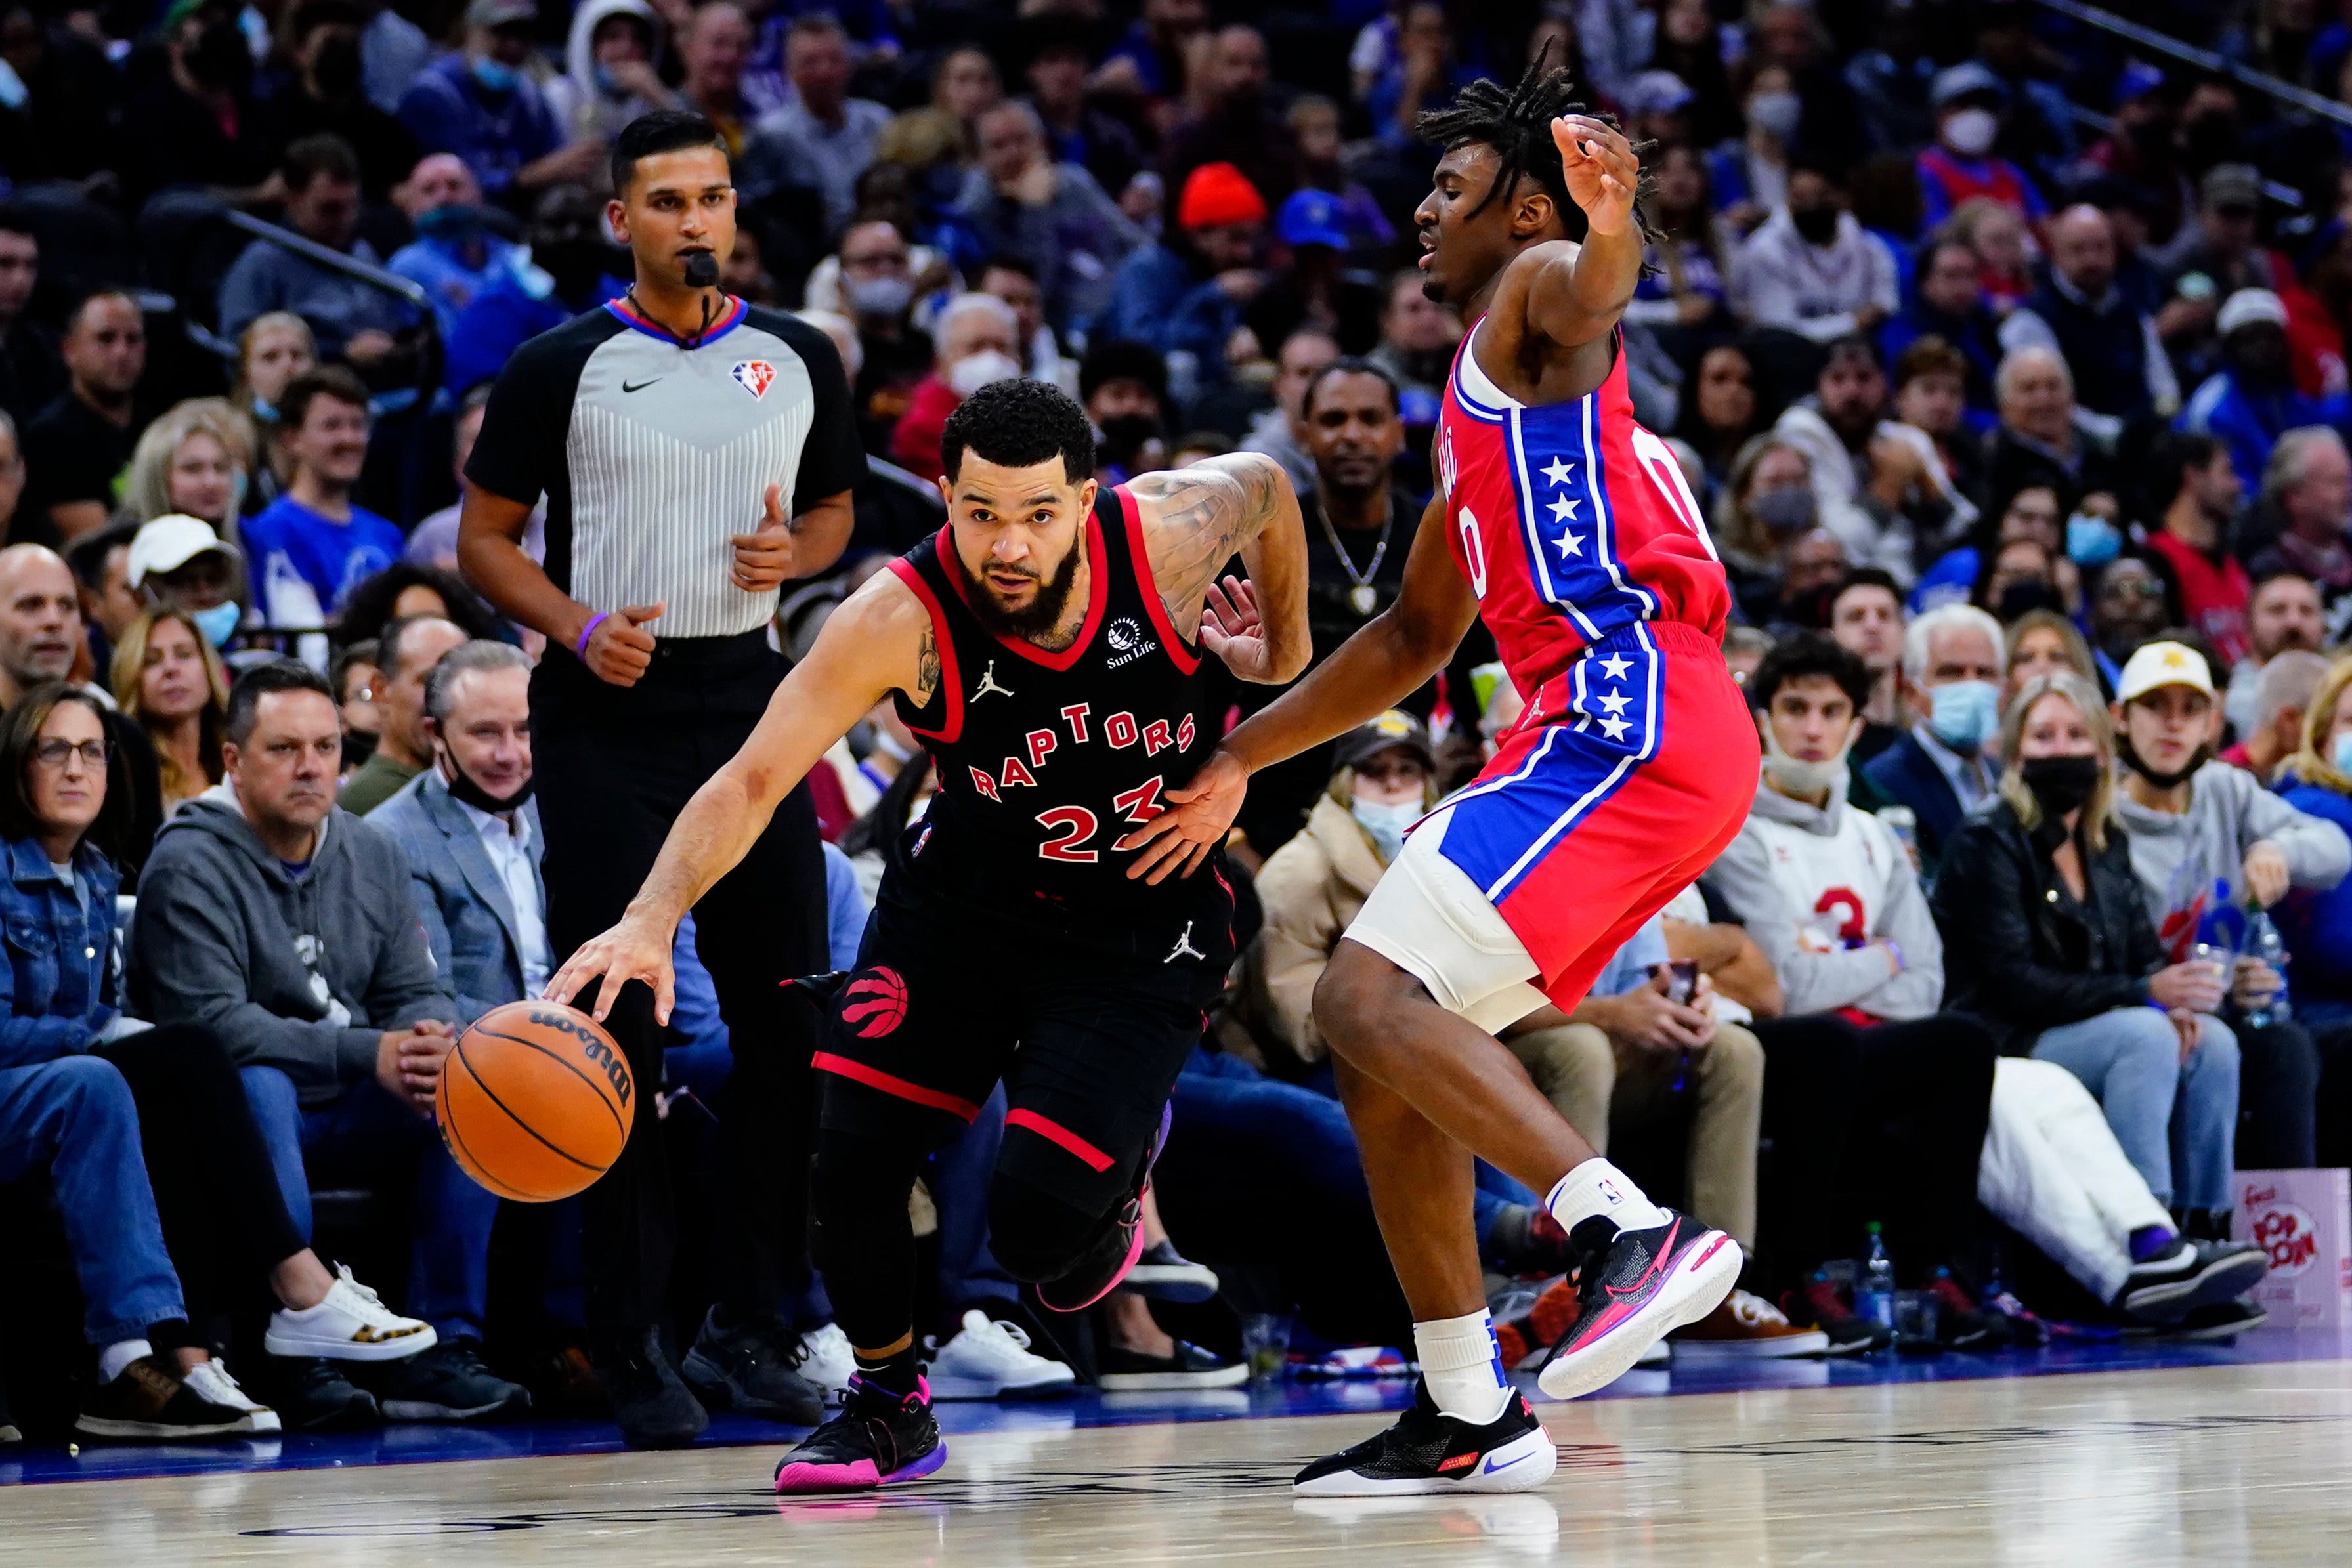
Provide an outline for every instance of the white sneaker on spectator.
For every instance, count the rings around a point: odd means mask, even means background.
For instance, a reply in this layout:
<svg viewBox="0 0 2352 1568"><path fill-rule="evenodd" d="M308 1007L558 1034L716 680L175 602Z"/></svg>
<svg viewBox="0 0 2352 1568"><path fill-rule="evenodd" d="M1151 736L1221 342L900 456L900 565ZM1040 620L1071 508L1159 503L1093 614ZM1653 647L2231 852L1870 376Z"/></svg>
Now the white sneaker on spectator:
<svg viewBox="0 0 2352 1568"><path fill-rule="evenodd" d="M1076 1376L1069 1365L1032 1354L1027 1333L1017 1325L991 1319L985 1312L974 1308L963 1315L961 1331L938 1350L927 1375L933 1401L992 1399L1003 1396L1030 1397L1065 1394L1075 1388Z"/></svg>
<svg viewBox="0 0 2352 1568"><path fill-rule="evenodd" d="M283 1308L273 1313L265 1333L264 1347L271 1355L370 1362L398 1360L422 1353L437 1343L437 1333L428 1323L398 1315L383 1305L376 1292L357 1281L347 1265L339 1265L338 1277L319 1304L299 1312Z"/></svg>
<svg viewBox="0 0 2352 1568"><path fill-rule="evenodd" d="M208 1359L184 1374L183 1384L208 1403L246 1412L249 1424L247 1429L255 1434L278 1433L282 1424L274 1410L255 1401L247 1395L220 1361Z"/></svg>
<svg viewBox="0 0 2352 1568"><path fill-rule="evenodd" d="M845 1398L856 1369L854 1351L845 1333L836 1323L829 1322L800 1334L801 1358L793 1364L793 1371L822 1391L828 1404L840 1403Z"/></svg>

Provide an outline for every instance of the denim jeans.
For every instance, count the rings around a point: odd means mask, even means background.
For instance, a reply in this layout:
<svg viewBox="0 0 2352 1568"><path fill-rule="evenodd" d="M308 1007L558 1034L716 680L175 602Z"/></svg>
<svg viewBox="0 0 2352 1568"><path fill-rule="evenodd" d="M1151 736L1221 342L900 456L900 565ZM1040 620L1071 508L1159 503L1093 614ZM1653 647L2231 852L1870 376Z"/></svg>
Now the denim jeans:
<svg viewBox="0 0 2352 1568"><path fill-rule="evenodd" d="M942 1311L958 1318L971 1306L987 1310L992 1302L1013 1303L1019 1299L1018 1284L995 1259L988 1245L987 1204L1003 1136L1007 1102L1001 1083L982 1105L980 1114L956 1137L935 1152L923 1177L936 1205L940 1223L939 1293ZM942 1342L961 1328L958 1322L940 1325Z"/></svg>
<svg viewBox="0 0 2352 1568"><path fill-rule="evenodd" d="M2240 1082L2240 1048L2227 1026L2210 1015L2200 1016L2200 1039L2184 1061L2171 1020L2150 1006L2124 1007L2043 1032L2033 1044L2032 1056L2063 1065L2085 1085L2099 1103L2117 1142L2160 1204L2195 1208L2216 1209L2229 1204Z"/></svg>
<svg viewBox="0 0 2352 1568"><path fill-rule="evenodd" d="M144 1336L151 1323L186 1317L182 1291L166 1249L142 1151L133 1096L114 1066L94 1056L72 1055L37 1064L0 1070L0 1184L47 1169L82 1293L86 1338L98 1347Z"/></svg>
<svg viewBox="0 0 2352 1568"><path fill-rule="evenodd" d="M299 1107L292 1081L276 1068L248 1065L239 1071L255 1119L268 1145L289 1217L306 1240L311 1234L310 1175L327 1181L370 1179L388 1166L413 1161L415 1172L411 1264L403 1307L408 1314L430 1322L444 1340L480 1340L487 1302L488 1243L499 1199L467 1177L448 1155L435 1124L395 1099L373 1079L352 1087L335 1103L310 1111Z"/></svg>

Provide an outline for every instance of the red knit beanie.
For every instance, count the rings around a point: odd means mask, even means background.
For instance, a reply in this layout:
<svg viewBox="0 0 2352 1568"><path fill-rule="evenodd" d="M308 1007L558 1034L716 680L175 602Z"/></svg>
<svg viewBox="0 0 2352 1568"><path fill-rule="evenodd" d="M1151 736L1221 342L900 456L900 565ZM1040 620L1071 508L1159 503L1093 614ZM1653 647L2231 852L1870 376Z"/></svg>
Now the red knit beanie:
<svg viewBox="0 0 2352 1568"><path fill-rule="evenodd" d="M1182 187L1177 214L1180 227L1188 230L1265 221L1268 210L1265 200L1236 166L1227 162L1197 166L1188 176Z"/></svg>

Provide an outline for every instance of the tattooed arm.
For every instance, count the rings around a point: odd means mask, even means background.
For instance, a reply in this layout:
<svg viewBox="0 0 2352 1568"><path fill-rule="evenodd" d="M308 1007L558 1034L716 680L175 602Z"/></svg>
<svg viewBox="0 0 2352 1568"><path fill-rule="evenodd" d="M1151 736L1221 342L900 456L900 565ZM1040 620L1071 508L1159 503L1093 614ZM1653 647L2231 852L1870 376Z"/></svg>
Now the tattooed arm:
<svg viewBox="0 0 2352 1568"><path fill-rule="evenodd" d="M928 701L941 674L929 612L896 575L886 570L855 592L827 622L809 653L781 684L744 746L698 790L671 827L655 866L616 925L579 947L550 980L543 995L564 1003L602 977L593 1013L604 1019L623 985L639 979L654 988L656 1020L667 1023L674 998L669 948L680 916L746 854L786 795L803 779L830 746L893 690L902 690L918 706Z"/></svg>
<svg viewBox="0 0 2352 1568"><path fill-rule="evenodd" d="M1139 477L1126 486L1138 506L1150 570L1174 626L1188 637L1194 632L1242 678L1267 684L1286 684L1304 670L1312 652L1306 617L1306 548L1299 504L1280 465L1258 454L1236 454ZM1247 572L1248 583L1218 575L1237 551Z"/></svg>

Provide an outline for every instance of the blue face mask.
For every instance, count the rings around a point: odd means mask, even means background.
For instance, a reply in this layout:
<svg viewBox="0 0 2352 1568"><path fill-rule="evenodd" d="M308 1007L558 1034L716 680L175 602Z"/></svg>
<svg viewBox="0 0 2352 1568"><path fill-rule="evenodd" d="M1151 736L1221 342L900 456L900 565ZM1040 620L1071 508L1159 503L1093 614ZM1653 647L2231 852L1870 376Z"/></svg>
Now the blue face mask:
<svg viewBox="0 0 2352 1568"><path fill-rule="evenodd" d="M466 242L479 231L482 219L482 209L472 205L452 203L432 208L418 215L415 223L419 235L454 244Z"/></svg>
<svg viewBox="0 0 2352 1568"><path fill-rule="evenodd" d="M216 649L224 645L238 628L242 615L242 608L232 600L217 605L190 612L190 616L213 647Z"/></svg>
<svg viewBox="0 0 2352 1568"><path fill-rule="evenodd" d="M1967 680L1937 685L1930 690L1931 711L1927 726L1936 737L1958 752L1973 753L1994 733L1998 719L1999 690L1991 682Z"/></svg>
<svg viewBox="0 0 2352 1568"><path fill-rule="evenodd" d="M471 71L479 85L491 93L503 95L513 91L520 82L520 73L513 68L492 57L483 57L472 60Z"/></svg>
<svg viewBox="0 0 2352 1568"><path fill-rule="evenodd" d="M2122 538L2120 532L2111 522L2095 515L2078 513L2070 517L2066 525L2066 554L2077 566L2088 569L2104 565L2119 556Z"/></svg>
<svg viewBox="0 0 2352 1568"><path fill-rule="evenodd" d="M2332 748L2330 759L2339 772L2352 775L2352 731L2336 737Z"/></svg>

